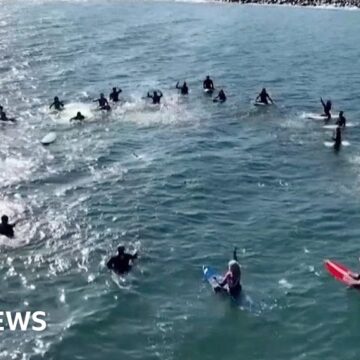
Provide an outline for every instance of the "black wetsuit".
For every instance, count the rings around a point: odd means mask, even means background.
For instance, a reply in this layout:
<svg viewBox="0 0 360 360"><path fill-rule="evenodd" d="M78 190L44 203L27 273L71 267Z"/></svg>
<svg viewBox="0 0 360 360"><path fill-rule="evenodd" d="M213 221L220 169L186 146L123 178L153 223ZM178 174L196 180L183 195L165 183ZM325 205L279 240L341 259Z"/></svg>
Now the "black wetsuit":
<svg viewBox="0 0 360 360"><path fill-rule="evenodd" d="M339 127L336 130L335 137L332 139L335 141L334 145L334 149L337 150L339 150L341 146L342 141L341 130Z"/></svg>
<svg viewBox="0 0 360 360"><path fill-rule="evenodd" d="M224 91L221 90L218 95L214 100L214 102L218 102L217 101L221 102L225 102L226 100L227 99L225 94Z"/></svg>
<svg viewBox="0 0 360 360"><path fill-rule="evenodd" d="M63 102L59 101L54 101L50 106L50 110L53 106L56 110L61 111L64 106Z"/></svg>
<svg viewBox="0 0 360 360"><path fill-rule="evenodd" d="M109 111L111 108L106 98L105 97L101 98L101 97L98 99L93 101L99 103L99 107L101 110L105 110Z"/></svg>
<svg viewBox="0 0 360 360"><path fill-rule="evenodd" d="M136 259L137 259L137 252L133 255L128 253L122 253L124 254L119 254L111 258L110 259L107 263L107 267L112 270L119 274L125 273L130 271L132 267L132 266L131 262Z"/></svg>
<svg viewBox="0 0 360 360"><path fill-rule="evenodd" d="M76 116L70 119L70 121L74 121L76 120L81 121L85 119L85 116L81 114L77 114Z"/></svg>
<svg viewBox="0 0 360 360"><path fill-rule="evenodd" d="M212 80L210 79L205 79L203 83L203 88L206 89L210 90L214 90L214 85Z"/></svg>
<svg viewBox="0 0 360 360"><path fill-rule="evenodd" d="M342 115L340 116L339 117L339 118L337 122L337 126L338 125L341 127L345 127L346 125L346 118Z"/></svg>
<svg viewBox="0 0 360 360"><path fill-rule="evenodd" d="M327 101L326 105L322 99L321 98L322 107L323 105L324 114L327 118L329 121L331 118L331 113L332 105L330 101Z"/></svg>
<svg viewBox="0 0 360 360"><path fill-rule="evenodd" d="M6 115L6 113L2 111L0 114L0 121L9 122L15 122L16 120L12 118L8 118Z"/></svg>
<svg viewBox="0 0 360 360"><path fill-rule="evenodd" d="M114 102L118 102L119 100L119 94L123 91L120 89L118 90L113 90L111 94L109 96L110 100L112 100Z"/></svg>
<svg viewBox="0 0 360 360"><path fill-rule="evenodd" d="M160 104L160 101L163 96L163 95L160 91L159 94L154 92L153 95L150 95L148 92L148 97L152 99L154 105L155 104Z"/></svg>
<svg viewBox="0 0 360 360"><path fill-rule="evenodd" d="M181 87L177 84L176 88L181 90L181 95L188 95L188 86L184 83Z"/></svg>
<svg viewBox="0 0 360 360"><path fill-rule="evenodd" d="M10 238L13 238L14 236L14 232L13 228L15 227L15 224L8 224L0 223L0 234L6 236Z"/></svg>

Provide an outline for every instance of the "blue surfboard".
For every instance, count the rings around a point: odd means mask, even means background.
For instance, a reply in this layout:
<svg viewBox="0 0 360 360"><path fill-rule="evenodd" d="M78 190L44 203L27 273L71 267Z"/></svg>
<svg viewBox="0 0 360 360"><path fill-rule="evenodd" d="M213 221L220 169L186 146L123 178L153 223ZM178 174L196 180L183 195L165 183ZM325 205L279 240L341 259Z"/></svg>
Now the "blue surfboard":
<svg viewBox="0 0 360 360"><path fill-rule="evenodd" d="M226 289L221 288L219 284L223 279L222 275L221 275L213 268L209 266L204 266L202 267L204 278L210 285L212 288L214 292L222 292L227 293Z"/></svg>

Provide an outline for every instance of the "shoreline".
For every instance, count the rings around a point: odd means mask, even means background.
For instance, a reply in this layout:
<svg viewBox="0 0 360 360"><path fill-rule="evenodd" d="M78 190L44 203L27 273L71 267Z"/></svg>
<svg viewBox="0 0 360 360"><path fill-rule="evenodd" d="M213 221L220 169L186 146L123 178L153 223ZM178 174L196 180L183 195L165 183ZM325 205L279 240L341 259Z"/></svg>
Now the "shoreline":
<svg viewBox="0 0 360 360"><path fill-rule="evenodd" d="M243 5L273 5L278 6L301 7L305 7L312 8L336 10L337 9L356 10L360 10L360 0L346 0L348 1L340 0L333 1L331 0L278 0L215 0L216 2L227 3L237 3Z"/></svg>

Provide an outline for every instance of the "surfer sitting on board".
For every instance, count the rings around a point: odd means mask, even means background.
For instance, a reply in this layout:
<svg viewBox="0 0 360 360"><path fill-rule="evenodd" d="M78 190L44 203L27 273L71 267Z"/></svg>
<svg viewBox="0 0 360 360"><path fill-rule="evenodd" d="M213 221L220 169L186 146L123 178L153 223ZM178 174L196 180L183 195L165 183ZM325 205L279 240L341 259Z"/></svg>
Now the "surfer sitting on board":
<svg viewBox="0 0 360 360"><path fill-rule="evenodd" d="M14 232L13 228L15 227L16 223L12 224L9 224L8 221L8 217L7 215L3 215L1 219L0 230L0 234L8 237L9 238L13 238L14 236Z"/></svg>
<svg viewBox="0 0 360 360"><path fill-rule="evenodd" d="M109 96L110 100L112 100L114 102L118 102L119 100L119 95L122 91L122 89L118 89L115 87L113 87L111 94Z"/></svg>
<svg viewBox="0 0 360 360"><path fill-rule="evenodd" d="M267 105L269 104L268 99L273 105L273 101L265 88L263 88L261 92L259 94L255 100L255 102L259 102Z"/></svg>
<svg viewBox="0 0 360 360"><path fill-rule="evenodd" d="M346 119L344 115L344 112L342 111L339 112L339 117L336 123L339 126L343 128L347 127L346 126Z"/></svg>
<svg viewBox="0 0 360 360"><path fill-rule="evenodd" d="M69 122L73 121L77 121L75 120L82 121L85 119L85 116L80 113L82 112L77 112L77 115L69 120L71 121Z"/></svg>
<svg viewBox="0 0 360 360"><path fill-rule="evenodd" d="M331 118L331 114L332 104L331 100L327 100L326 104L321 97L321 105L322 103L324 113L323 116L327 117L327 120L330 120Z"/></svg>
<svg viewBox="0 0 360 360"><path fill-rule="evenodd" d="M60 111L63 110L64 106L63 102L59 100L60 99L56 96L55 95L53 103L52 103L49 108L50 110L53 106L56 110Z"/></svg>
<svg viewBox="0 0 360 360"><path fill-rule="evenodd" d="M16 119L12 118L8 118L5 112L1 110L0 113L0 120L6 122L16 122Z"/></svg>
<svg viewBox="0 0 360 360"><path fill-rule="evenodd" d="M338 151L340 149L342 141L342 137L340 125L339 127L338 125L335 131L335 135L333 136L334 144L334 149Z"/></svg>
<svg viewBox="0 0 360 360"><path fill-rule="evenodd" d="M218 102L222 103L226 101L226 99L227 99L225 94L223 90L222 89L218 92L220 93L213 99L213 102Z"/></svg>
<svg viewBox="0 0 360 360"><path fill-rule="evenodd" d="M98 102L99 104L99 109L102 110L107 110L107 111L111 110L111 108L109 104L107 99L105 97L103 93L101 93L99 98L95 100L92 101L94 102Z"/></svg>
<svg viewBox="0 0 360 360"><path fill-rule="evenodd" d="M184 82L182 86L179 86L179 82L177 82L176 87L176 89L180 89L181 95L188 95L188 90L189 90L186 82Z"/></svg>
<svg viewBox="0 0 360 360"><path fill-rule="evenodd" d="M206 78L203 82L203 89L208 90L214 91L212 90L216 89L214 88L214 84L212 80L211 81L210 76L206 76Z"/></svg>
<svg viewBox="0 0 360 360"><path fill-rule="evenodd" d="M118 254L115 256L110 258L110 259L107 263L107 267L111 270L112 270L118 274L122 274L130 271L132 267L133 262L138 256L137 251L133 254L127 253L125 253L125 247L123 246L119 246L117 250L118 250Z"/></svg>
<svg viewBox="0 0 360 360"><path fill-rule="evenodd" d="M159 89L158 91L154 91L152 96L148 91L147 97L152 99L154 105L155 104L160 104L160 101L163 96L162 92Z"/></svg>
<svg viewBox="0 0 360 360"><path fill-rule="evenodd" d="M233 254L233 260L229 261L228 266L228 271L225 275L222 282L219 283L219 286L227 290L231 296L236 297L239 295L242 289L240 281L241 281L241 270L237 257L237 250L235 247Z"/></svg>

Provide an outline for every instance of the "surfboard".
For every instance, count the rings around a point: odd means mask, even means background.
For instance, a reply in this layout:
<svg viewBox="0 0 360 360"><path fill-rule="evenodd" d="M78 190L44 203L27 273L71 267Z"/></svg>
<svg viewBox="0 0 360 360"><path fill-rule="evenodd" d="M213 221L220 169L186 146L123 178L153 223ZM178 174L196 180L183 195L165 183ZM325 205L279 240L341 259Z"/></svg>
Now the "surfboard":
<svg viewBox="0 0 360 360"><path fill-rule="evenodd" d="M313 120L326 121L328 119L327 116L319 114L320 115L316 114L309 114L311 115L307 116L308 119ZM338 116L331 116L331 119L329 121L333 120L336 121L338 120Z"/></svg>
<svg viewBox="0 0 360 360"><path fill-rule="evenodd" d="M324 125L323 128L325 129L334 130L338 127L337 126L336 124L331 124L327 125ZM347 123L345 128L341 128L344 129L346 129L348 127L353 127L356 125L353 123Z"/></svg>
<svg viewBox="0 0 360 360"><path fill-rule="evenodd" d="M41 144L45 145L45 146L50 144L54 142L56 139L57 138L57 134L55 132L51 132L49 133L41 139Z"/></svg>
<svg viewBox="0 0 360 360"><path fill-rule="evenodd" d="M256 102L252 105L259 107L266 107L271 105L273 104L268 103L268 104L261 102Z"/></svg>
<svg viewBox="0 0 360 360"><path fill-rule="evenodd" d="M214 89L204 89L204 93L208 95L212 95L214 91Z"/></svg>
<svg viewBox="0 0 360 360"><path fill-rule="evenodd" d="M214 292L223 292L227 293L227 291L222 289L219 285L219 282L221 282L223 277L219 274L217 273L215 269L209 266L203 266L202 270L203 270L204 279L207 281L212 288Z"/></svg>
<svg viewBox="0 0 360 360"><path fill-rule="evenodd" d="M325 141L324 144L327 147L334 147L335 143L334 141ZM343 140L341 144L346 147L350 145L350 142L349 142L345 140Z"/></svg>
<svg viewBox="0 0 360 360"><path fill-rule="evenodd" d="M349 286L351 286L354 280L351 276L353 272L345 266L341 264L338 262L330 260L326 260L324 264L324 265L326 269L332 277L333 277L338 281L343 283Z"/></svg>

